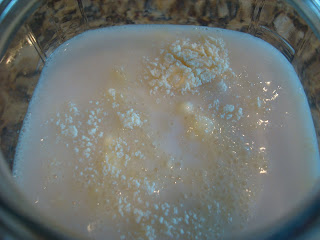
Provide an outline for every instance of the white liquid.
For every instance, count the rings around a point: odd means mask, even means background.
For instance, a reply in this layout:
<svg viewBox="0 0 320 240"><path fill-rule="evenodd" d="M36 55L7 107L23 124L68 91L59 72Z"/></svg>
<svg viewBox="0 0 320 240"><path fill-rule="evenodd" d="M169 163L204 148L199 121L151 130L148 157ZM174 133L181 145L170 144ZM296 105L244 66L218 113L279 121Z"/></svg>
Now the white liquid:
<svg viewBox="0 0 320 240"><path fill-rule="evenodd" d="M16 180L28 199L46 214L66 227L96 239L136 238L151 239L205 239L220 238L230 231L235 232L272 222L285 214L300 201L311 188L319 174L319 163L316 139L309 108L300 82L293 68L278 51L268 44L247 34L225 30L187 26L161 26L151 25L118 27L89 31L61 45L47 62L31 102L19 141L15 160L14 173ZM216 55L208 50L202 53L199 47L207 41L214 45L217 38L222 40L226 46L216 45L220 49L218 62L227 59L231 63L212 64L209 68L218 75L209 81L196 70L206 71L206 67L195 66L205 59L212 61ZM187 90L189 70L203 82ZM160 84L160 79L172 70L170 86L166 87ZM187 60L189 48L198 54ZM174 56L173 63L168 64L168 53Z"/></svg>

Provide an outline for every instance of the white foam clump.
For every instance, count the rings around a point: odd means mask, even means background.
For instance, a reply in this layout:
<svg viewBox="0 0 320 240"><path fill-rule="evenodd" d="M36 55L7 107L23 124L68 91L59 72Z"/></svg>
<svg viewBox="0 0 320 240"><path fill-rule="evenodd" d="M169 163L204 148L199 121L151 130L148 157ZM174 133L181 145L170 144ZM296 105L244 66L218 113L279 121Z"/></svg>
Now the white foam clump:
<svg viewBox="0 0 320 240"><path fill-rule="evenodd" d="M144 78L149 81L150 84L153 88L152 93L156 91L160 88L165 89L167 93L173 95L173 90L179 91L183 94L187 92L196 92L198 87L204 84L214 81L217 76L222 77L227 71L232 72L229 66L229 62L228 51L223 40L219 38L215 38L208 36L199 39L198 41L193 41L188 38L183 40L177 40L160 51L160 56L153 61L147 62L147 70ZM225 83L221 81L221 89L226 92L227 88Z"/></svg>
<svg viewBox="0 0 320 240"><path fill-rule="evenodd" d="M120 120L125 128L133 129L135 127L141 127L143 124L143 122L140 117L139 113L135 112L133 108L131 108L131 109L124 113L118 112L117 115L119 116Z"/></svg>

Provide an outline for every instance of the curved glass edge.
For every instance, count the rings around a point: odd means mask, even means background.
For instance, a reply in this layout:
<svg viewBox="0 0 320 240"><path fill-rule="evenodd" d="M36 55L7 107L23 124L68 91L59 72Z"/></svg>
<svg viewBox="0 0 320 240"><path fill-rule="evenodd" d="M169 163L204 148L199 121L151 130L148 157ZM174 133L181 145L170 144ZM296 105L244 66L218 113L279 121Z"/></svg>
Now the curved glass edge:
<svg viewBox="0 0 320 240"><path fill-rule="evenodd" d="M20 191L11 191L17 188L12 180L9 169L6 165L3 157L0 152L0 175L1 179L6 179L6 181L0 181L0 213L1 217L10 217L11 221L7 222L8 228L13 230L25 239L31 239L42 233L46 236L46 239L75 239L61 234L58 228L55 228L51 225L47 227L42 224L45 221L35 214L35 208L26 209L21 207L21 202L23 198L17 193ZM271 226L264 227L253 232L244 233L243 236L237 236L236 239L286 239L303 235L304 230L311 227L320 217L318 213L320 212L320 188L315 191L315 194L311 196L298 208L290 215L285 216L285 217ZM16 32L27 17L39 6L42 1L36 0L14 0L12 1L4 0L0 2L0 59L2 58L11 40ZM304 1L296 0L285 0L294 7L309 25L312 29L315 35L320 39L320 2L317 0ZM36 233L30 233L28 227L38 232Z"/></svg>
<svg viewBox="0 0 320 240"><path fill-rule="evenodd" d="M35 208L31 204L21 204L22 202L26 203L26 199L22 195L14 182L9 169L0 151L0 190L1 188L0 197L0 218L5 220L0 222L14 237L18 237L20 239L43 239L43 235L47 239L76 240L74 239L80 240L84 237L74 235L74 234L58 226L44 216Z"/></svg>
<svg viewBox="0 0 320 240"><path fill-rule="evenodd" d="M22 24L31 13L38 7L39 7L43 0L23 0L17 1L19 0L5 1L0 1L0 55L0 59L2 59L10 42L13 38L15 34Z"/></svg>
<svg viewBox="0 0 320 240"><path fill-rule="evenodd" d="M320 38L320 0L311 0L307 1L295 0L286 0L288 3L294 7L311 28L319 40Z"/></svg>
<svg viewBox="0 0 320 240"><path fill-rule="evenodd" d="M0 206L0 215L1 223L5 229L9 231L9 234L20 239L43 239L43 235L47 239L60 239L64 240L83 239L83 237L75 235L55 224L40 213L30 204L26 204L26 200L21 193L14 182L2 153L0 152ZM20 27L31 14L42 4L44 0L0 0L0 62L3 57L11 41Z"/></svg>
<svg viewBox="0 0 320 240"><path fill-rule="evenodd" d="M14 1L8 0L0 0L0 13L4 12L8 5L12 2Z"/></svg>

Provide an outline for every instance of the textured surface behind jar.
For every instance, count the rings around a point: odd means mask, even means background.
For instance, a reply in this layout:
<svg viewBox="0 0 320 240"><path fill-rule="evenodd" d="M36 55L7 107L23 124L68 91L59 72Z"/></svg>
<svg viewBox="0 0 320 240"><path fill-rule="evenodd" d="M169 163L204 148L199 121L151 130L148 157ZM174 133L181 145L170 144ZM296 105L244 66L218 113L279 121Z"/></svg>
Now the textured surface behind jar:
<svg viewBox="0 0 320 240"><path fill-rule="evenodd" d="M217 27L246 32L261 38L270 43L280 50L294 66L300 78L306 92L311 109L316 129L318 140L320 139L320 43L309 27L293 8L284 1L270 0L228 0L224 1L212 0L111 0L102 1L82 0L49 0L31 16L19 30L5 55L1 60L0 67L0 143L1 149L10 166L12 166L17 141L24 117L45 60L61 43L86 30L101 27L129 24L178 24L199 25L213 27Z"/></svg>

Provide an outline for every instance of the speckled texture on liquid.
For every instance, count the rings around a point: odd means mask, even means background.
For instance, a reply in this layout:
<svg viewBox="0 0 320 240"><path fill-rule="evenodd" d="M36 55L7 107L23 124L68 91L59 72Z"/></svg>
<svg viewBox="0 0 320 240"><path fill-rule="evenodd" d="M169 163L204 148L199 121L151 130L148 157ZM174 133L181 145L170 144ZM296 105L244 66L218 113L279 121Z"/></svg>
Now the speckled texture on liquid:
<svg viewBox="0 0 320 240"><path fill-rule="evenodd" d="M298 74L306 93L314 122L318 140L320 135L319 78L319 57L317 51L320 43L308 25L296 11L286 2L275 0L266 1L262 0L248 1L236 0L218 1L214 0L197 2L176 0L130 1L93 1L83 0L79 1L69 0L60 1L48 0L32 14L19 30L5 55L1 60L0 66L1 70L0 81L1 87L0 98L1 104L0 109L1 149L10 167L12 167L17 141L25 114L36 84L39 78L42 67L41 60L45 60L57 46L79 33L91 28L128 24L182 24L225 28L249 33L265 40L273 45L286 56L293 65ZM286 42L281 41L278 36L282 37Z"/></svg>
<svg viewBox="0 0 320 240"><path fill-rule="evenodd" d="M230 227L237 231L243 228L249 217L256 217L254 203L259 197L258 206L277 198L260 195L261 181L265 181L267 188L271 178L281 180L286 173L299 168L295 179L299 186L293 190L285 184L277 189L267 189L277 195L286 196L271 211L269 218L258 217L258 221L266 221L279 216L278 208L297 192L308 191L317 172L310 174L315 163L317 151L313 143L311 119L304 119L306 128L304 133L292 127L303 122L298 112L308 116L305 99L293 70L282 56L269 46L246 35L224 31L164 26L157 31L155 26L142 31L148 27L124 28L113 30L92 32L91 40L82 36L75 45L69 42L60 47L55 61L51 60L51 67L46 69L33 101L24 130L24 137L31 133L29 127L40 126L39 134L35 136L35 143L41 150L36 159L42 159L42 165L38 166L45 180L26 186L38 178L29 171L20 172L22 164L27 164L28 151L21 140L16 168L17 180L29 190L28 197L53 217L69 222L70 226L97 238L106 232L124 228L120 237L141 236L145 238L220 238ZM216 77L204 78L206 72L194 71L190 78L199 78L200 82L191 88L186 88L190 73L207 58L217 57L212 49L201 56L201 46L207 42L222 52L223 67L211 68L218 73ZM295 148L283 156L278 144L272 144L276 136L284 136L285 140ZM266 167L269 157L274 167L280 169L277 174L265 179L261 176L269 171ZM80 216L79 223L64 217L66 211L76 211ZM302 137L297 143L287 138L288 129ZM301 156L308 156L310 163L301 168L298 161ZM172 70L175 74L167 76L166 84L158 84L164 75ZM311 152L306 152L301 143L308 138ZM54 84L46 79L56 75L59 82ZM107 33L109 44L97 39ZM292 166L285 168L278 161L285 164L290 157ZM189 52L191 48L196 54L195 62ZM87 79L94 79L97 83L88 85ZM141 31L141 36L132 33L133 29ZM77 76L76 86L72 81L76 72ZM63 182L72 184L61 189ZM130 33L130 42L123 37ZM175 75L184 80L176 82ZM48 88L56 94L47 94ZM177 40L182 49L177 50ZM255 49L254 53L248 54L251 48ZM293 79L287 83L282 78ZM168 60L173 61L171 65L166 65ZM226 48L230 56L230 69L228 57ZM56 144L56 149L52 150L52 144ZM112 60L107 57L113 52ZM41 112L44 107L49 113ZM61 192L52 197L55 191ZM56 88L63 83L63 88ZM52 136L52 131L58 134ZM156 155L157 162L153 163Z"/></svg>

